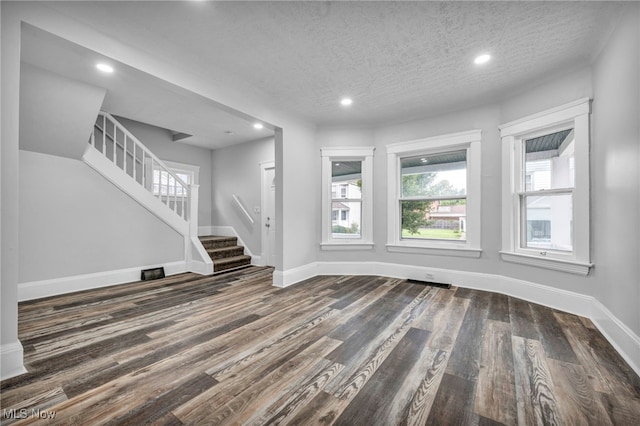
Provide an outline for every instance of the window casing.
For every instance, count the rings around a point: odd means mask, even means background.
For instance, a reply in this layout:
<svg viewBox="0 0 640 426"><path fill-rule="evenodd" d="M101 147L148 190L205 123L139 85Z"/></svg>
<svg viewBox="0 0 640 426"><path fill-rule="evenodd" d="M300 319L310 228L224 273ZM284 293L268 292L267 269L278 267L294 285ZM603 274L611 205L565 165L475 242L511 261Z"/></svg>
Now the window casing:
<svg viewBox="0 0 640 426"><path fill-rule="evenodd" d="M500 126L503 153L502 157L503 167L503 224L501 257L505 261L530 265L567 272L586 275L591 265L589 259L589 125L590 99L584 99Z"/></svg>
<svg viewBox="0 0 640 426"><path fill-rule="evenodd" d="M182 193L182 188L173 177L165 171L155 166L148 158L145 164L145 169L147 174L146 181L150 191L156 196L183 197L187 195ZM168 169L184 182L188 185L195 184L197 185L199 180L199 166L163 160Z"/></svg>
<svg viewBox="0 0 640 426"><path fill-rule="evenodd" d="M388 189L388 226L387 251L399 252L439 254L467 257L479 257L481 253L480 238L480 152L481 130L465 132L387 145Z"/></svg>
<svg viewBox="0 0 640 426"><path fill-rule="evenodd" d="M322 163L322 237L321 246L323 250L360 249L369 249L373 248L372 230L373 222L372 203L373 159L374 147L338 147L321 149Z"/></svg>

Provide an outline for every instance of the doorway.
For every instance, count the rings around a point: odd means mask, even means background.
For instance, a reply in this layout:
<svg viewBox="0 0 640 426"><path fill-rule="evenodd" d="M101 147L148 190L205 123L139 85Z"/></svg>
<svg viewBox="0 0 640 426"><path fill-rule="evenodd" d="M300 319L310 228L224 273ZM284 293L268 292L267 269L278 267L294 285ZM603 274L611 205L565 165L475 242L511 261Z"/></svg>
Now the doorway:
<svg viewBox="0 0 640 426"><path fill-rule="evenodd" d="M275 241L276 237L275 200L276 187L275 180L275 164L271 162L260 164L261 170L261 183L262 187L261 204L262 249L261 263L266 266L275 266Z"/></svg>

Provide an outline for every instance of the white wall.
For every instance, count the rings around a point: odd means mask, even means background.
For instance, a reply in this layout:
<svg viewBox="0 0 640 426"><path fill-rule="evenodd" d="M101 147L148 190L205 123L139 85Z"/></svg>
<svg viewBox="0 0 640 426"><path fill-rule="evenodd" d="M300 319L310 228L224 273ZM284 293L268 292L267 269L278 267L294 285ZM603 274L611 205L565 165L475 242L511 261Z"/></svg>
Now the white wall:
<svg viewBox="0 0 640 426"><path fill-rule="evenodd" d="M199 181L198 226L210 226L212 215L211 156L211 150L193 146L178 142L173 142L169 131L161 128L121 117L116 118L122 124L160 159L199 166Z"/></svg>
<svg viewBox="0 0 640 426"><path fill-rule="evenodd" d="M217 226L232 226L253 255L260 255L262 249L261 234L262 228L261 213L254 213L254 207L261 207L261 163L274 162L275 154L275 145L274 137L215 150L211 152L212 169L210 185L213 189L212 225ZM236 194L255 222L252 224L246 219L235 203L232 196Z"/></svg>
<svg viewBox="0 0 640 426"><path fill-rule="evenodd" d="M592 292L603 304L636 333L640 334L640 181L640 6L636 3L630 6L622 21L594 65L593 80L594 89L592 147L592 250L595 264L594 275L596 282Z"/></svg>
<svg viewBox="0 0 640 426"><path fill-rule="evenodd" d="M1 64L1 119L0 168L1 175L0 218L0 300L1 304L0 315L1 324L0 341L0 379L16 375L25 371L22 360L23 350L18 338L17 328L18 294L17 290L18 274L18 222L19 218L18 195L19 108L20 54L20 23L5 7L6 2L0 2L2 36L0 40L2 56Z"/></svg>
<svg viewBox="0 0 640 426"><path fill-rule="evenodd" d="M72 80L26 63L22 63L20 79L20 149L78 159L82 157L88 144L89 137L106 93L105 89Z"/></svg>
<svg viewBox="0 0 640 426"><path fill-rule="evenodd" d="M160 265L184 259L183 237L109 182L82 161L27 151L20 151L19 209L20 207L19 283L25 283L151 265Z"/></svg>

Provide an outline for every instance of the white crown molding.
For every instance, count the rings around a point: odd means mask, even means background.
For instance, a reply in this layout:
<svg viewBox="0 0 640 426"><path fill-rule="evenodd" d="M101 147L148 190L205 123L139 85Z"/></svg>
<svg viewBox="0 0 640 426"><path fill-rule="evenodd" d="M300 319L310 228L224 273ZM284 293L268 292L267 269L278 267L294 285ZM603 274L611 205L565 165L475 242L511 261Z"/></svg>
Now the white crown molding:
<svg viewBox="0 0 640 426"><path fill-rule="evenodd" d="M318 275L370 275L412 279L451 284L460 287L500 293L591 319L598 329L620 354L635 372L640 376L640 338L594 297L547 286L506 276L419 266L377 262L315 262L288 270L274 272L274 285L278 287L287 287ZM433 278L425 278L429 273Z"/></svg>
<svg viewBox="0 0 640 426"><path fill-rule="evenodd" d="M114 285L124 284L139 281L141 270L163 266L164 267L166 276L173 275L189 271L185 262L185 260L161 264L147 265L117 270L71 276L38 281L27 282L18 284L18 302L80 291L99 288Z"/></svg>
<svg viewBox="0 0 640 426"><path fill-rule="evenodd" d="M26 373L28 373L23 363L23 347L19 341L14 341L16 342L2 344L0 347L0 380L4 380L10 378Z"/></svg>

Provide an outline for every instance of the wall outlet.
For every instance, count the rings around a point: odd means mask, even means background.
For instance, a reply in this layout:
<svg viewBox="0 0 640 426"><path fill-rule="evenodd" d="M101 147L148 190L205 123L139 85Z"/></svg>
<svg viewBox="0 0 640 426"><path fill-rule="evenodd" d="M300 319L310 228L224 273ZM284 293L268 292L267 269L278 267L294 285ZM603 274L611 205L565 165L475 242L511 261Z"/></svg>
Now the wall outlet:
<svg viewBox="0 0 640 426"><path fill-rule="evenodd" d="M435 279L435 278L434 274L430 273L426 273L425 275L425 279L429 281L434 281Z"/></svg>
<svg viewBox="0 0 640 426"><path fill-rule="evenodd" d="M259 206L258 208L257 206L253 208L254 213L256 214L260 214L261 210Z"/></svg>

